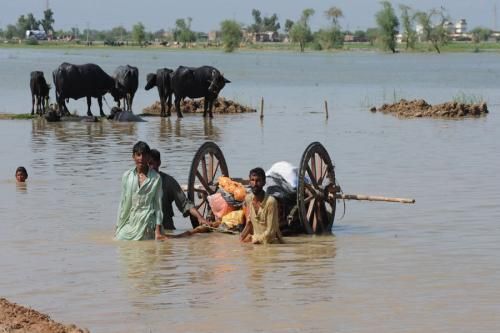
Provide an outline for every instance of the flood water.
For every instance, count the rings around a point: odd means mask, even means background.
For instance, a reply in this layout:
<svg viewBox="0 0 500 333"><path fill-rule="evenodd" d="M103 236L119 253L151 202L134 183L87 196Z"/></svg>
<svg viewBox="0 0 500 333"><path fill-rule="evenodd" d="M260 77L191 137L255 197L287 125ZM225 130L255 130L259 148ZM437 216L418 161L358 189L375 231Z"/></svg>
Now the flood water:
<svg viewBox="0 0 500 333"><path fill-rule="evenodd" d="M199 115L167 119L149 118L143 123L80 122L48 123L42 120L0 120L0 296L49 314L56 320L88 328L93 332L498 332L500 308L500 182L497 174L500 169L500 63L498 54L409 54L347 53L332 54L187 52L90 50L30 50L0 49L0 112L23 113L30 111L29 72L42 69L47 77L62 61L99 64L110 74L118 65L131 64L140 68L140 87L133 109L138 113L158 99L156 91L144 92L145 76L157 68L207 64L218 67L232 82L223 89L221 96L258 108L262 96L265 101L265 120L260 121L258 113L218 116L206 121ZM340 203L332 236L304 236L288 239L284 245L256 246L239 243L237 237L224 234L207 234L161 242L117 242L113 238L122 172L132 167L131 146L140 139L161 150L164 170L186 184L191 161L198 147L208 139L222 147L231 175L245 177L249 169L259 165L267 169L275 161L286 160L298 166L303 151L311 141L319 141L328 149L336 168L336 176L344 192L416 198L416 205L347 201L345 217ZM401 98L423 98L432 103L445 102L462 93L470 97L481 97L487 102L491 113L484 118L459 120L403 119L368 112L369 107ZM26 166L30 175L25 187L16 186L13 173L18 165ZM176 215L177 233L191 228L188 220ZM85 114L84 100L68 103L69 110ZM329 120L324 115L324 100L329 105ZM94 99L92 112L99 113Z"/></svg>

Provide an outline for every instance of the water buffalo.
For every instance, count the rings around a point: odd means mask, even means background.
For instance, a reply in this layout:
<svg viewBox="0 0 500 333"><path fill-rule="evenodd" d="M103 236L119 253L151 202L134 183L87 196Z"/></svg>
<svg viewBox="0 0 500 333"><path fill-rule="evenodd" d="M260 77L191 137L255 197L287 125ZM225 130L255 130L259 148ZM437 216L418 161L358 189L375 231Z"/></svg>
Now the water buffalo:
<svg viewBox="0 0 500 333"><path fill-rule="evenodd" d="M34 115L35 104L36 102L36 110L37 114L44 114L46 110L46 106L48 102L49 97L49 93L50 87L45 80L43 72L39 71L32 71L30 75L30 86L32 98L32 108L31 115Z"/></svg>
<svg viewBox="0 0 500 333"><path fill-rule="evenodd" d="M206 117L207 109L210 117L213 117L212 112L213 103L217 98L220 91L222 90L226 83L230 83L216 68L209 66L204 66L195 68L180 66L171 75L171 86L175 96L175 105L178 117L182 117L182 113L180 109L180 103L185 97L194 98L204 97L204 110L203 117Z"/></svg>
<svg viewBox="0 0 500 333"><path fill-rule="evenodd" d="M65 103L69 98L76 100L86 96L88 108L87 115L92 116L91 107L91 97L97 98L101 116L105 116L102 107L102 98L106 93L110 92L116 101L120 96L116 88L115 80L101 69L97 64L91 64L77 65L66 63L62 63L53 73L53 79L56 92L56 98L61 114L70 114Z"/></svg>
<svg viewBox="0 0 500 333"><path fill-rule="evenodd" d="M147 76L147 83L144 90L149 90L156 86L159 94L161 109L160 115L163 117L172 115L170 111L172 103L172 92L170 80L170 76L173 70L166 68L162 68L157 70L156 74L150 72ZM165 113L165 103L167 106L167 110Z"/></svg>
<svg viewBox="0 0 500 333"><path fill-rule="evenodd" d="M138 88L138 79L139 75L138 68L128 65L124 66L119 66L115 71L113 76L116 82L116 87L119 94L117 101L119 108L120 106L120 99L123 98L124 100L124 107L125 111L132 111L132 105L135 94Z"/></svg>

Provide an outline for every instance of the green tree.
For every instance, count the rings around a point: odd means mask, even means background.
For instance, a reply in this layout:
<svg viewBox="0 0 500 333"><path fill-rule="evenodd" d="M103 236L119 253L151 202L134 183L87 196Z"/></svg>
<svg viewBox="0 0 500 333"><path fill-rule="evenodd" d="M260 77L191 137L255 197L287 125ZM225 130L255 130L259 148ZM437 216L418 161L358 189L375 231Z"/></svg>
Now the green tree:
<svg viewBox="0 0 500 333"><path fill-rule="evenodd" d="M16 25L16 36L20 38L24 38L26 30L30 30L31 28L27 19L24 15L21 15L18 19Z"/></svg>
<svg viewBox="0 0 500 333"><path fill-rule="evenodd" d="M378 26L379 32L379 38L383 48L390 50L394 53L396 52L396 35L398 31L399 22L397 17L391 4L389 1L381 1L382 9L376 13L376 21Z"/></svg>
<svg viewBox="0 0 500 333"><path fill-rule="evenodd" d="M53 25L55 22L53 16L54 12L50 9L48 9L44 11L44 18L40 21L40 25L42 26L44 31L48 34L52 34L53 30Z"/></svg>
<svg viewBox="0 0 500 333"><path fill-rule="evenodd" d="M337 27L333 27L328 29L320 29L315 35L315 40L321 47L321 49L330 49L334 48L338 49L343 47L344 41L344 34Z"/></svg>
<svg viewBox="0 0 500 333"><path fill-rule="evenodd" d="M252 9L252 16L254 20L254 22L251 26L250 24L249 30L250 32L257 33L261 32L262 27L262 23L263 23L260 10L256 9Z"/></svg>
<svg viewBox="0 0 500 333"><path fill-rule="evenodd" d="M248 27L249 32L254 33L258 33L266 31L271 31L276 32L280 29L280 25L278 21L278 17L276 13L268 17L262 17L260 10L256 9L252 9L252 15L255 22Z"/></svg>
<svg viewBox="0 0 500 333"><path fill-rule="evenodd" d="M118 27L113 27L111 30L111 35L113 39L117 40L122 41L125 39L127 39L128 34L129 34L126 29L122 26L116 26Z"/></svg>
<svg viewBox="0 0 500 333"><path fill-rule="evenodd" d="M195 35L193 31L191 29L191 25L192 19L193 18L189 17L186 19L177 19L175 25L176 23L176 26L174 30L174 39L177 41L182 43L182 47L186 47L187 43L194 42L195 40Z"/></svg>
<svg viewBox="0 0 500 333"><path fill-rule="evenodd" d="M278 21L278 16L275 14L271 15L273 16L268 17L264 17L263 22L263 31L271 31L276 32L280 29L280 25Z"/></svg>
<svg viewBox="0 0 500 333"><path fill-rule="evenodd" d="M298 43L300 48L300 52L304 52L305 47L306 43L312 40L312 34L309 25L309 20L312 15L314 15L314 9L309 8L303 10L301 18L295 23L293 25L290 31L290 36L293 42Z"/></svg>
<svg viewBox="0 0 500 333"><path fill-rule="evenodd" d="M237 48L238 48L243 37L240 24L233 20L225 20L221 22L221 37L225 52L233 52Z"/></svg>
<svg viewBox="0 0 500 333"><path fill-rule="evenodd" d="M415 18L415 16L411 14L411 8L406 5L400 5L401 15L401 20L403 31L403 39L405 43L405 48L406 50L410 49L414 49L417 37L416 32L413 27Z"/></svg>
<svg viewBox="0 0 500 333"><path fill-rule="evenodd" d="M488 41L491 35L491 30L487 28L479 27L477 27L471 30L473 42L478 43L481 41Z"/></svg>
<svg viewBox="0 0 500 333"><path fill-rule="evenodd" d="M443 24L448 20L445 12L444 8L438 9L433 9L428 12L417 12L415 15L417 21L422 27L424 40L428 41L433 46L437 53L440 53L440 46L445 45L448 41L448 34Z"/></svg>
<svg viewBox="0 0 500 333"><path fill-rule="evenodd" d="M145 29L144 25L140 22L139 22L132 27L132 39L142 47L146 36Z"/></svg>
<svg viewBox="0 0 500 333"><path fill-rule="evenodd" d="M40 25L40 22L37 20L36 19L32 13L29 13L26 18L26 25L27 29L25 30L38 30Z"/></svg>
<svg viewBox="0 0 500 333"><path fill-rule="evenodd" d="M5 38L9 40L18 35L18 33L17 29L15 25L9 24L9 26L8 24L4 33Z"/></svg>
<svg viewBox="0 0 500 333"><path fill-rule="evenodd" d="M372 47L374 45L376 40L377 40L379 33L379 29L377 28L368 28L366 31L366 37Z"/></svg>
<svg viewBox="0 0 500 333"><path fill-rule="evenodd" d="M338 19L342 17L343 17L343 13L341 9L337 7L334 6L325 11L325 16L332 21L332 25L335 27L339 27L339 24Z"/></svg>
<svg viewBox="0 0 500 333"><path fill-rule="evenodd" d="M288 19L286 19L285 24L284 32L289 33L291 29L294 24L294 22L292 20Z"/></svg>

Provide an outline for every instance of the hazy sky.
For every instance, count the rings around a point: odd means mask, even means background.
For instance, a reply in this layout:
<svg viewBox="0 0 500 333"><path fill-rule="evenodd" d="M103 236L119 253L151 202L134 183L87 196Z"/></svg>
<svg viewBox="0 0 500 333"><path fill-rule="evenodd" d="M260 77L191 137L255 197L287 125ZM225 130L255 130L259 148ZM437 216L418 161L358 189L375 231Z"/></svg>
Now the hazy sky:
<svg viewBox="0 0 500 333"><path fill-rule="evenodd" d="M339 21L343 28L351 30L364 29L375 26L374 14L381 8L379 0L251 0L247 1L235 0L106 0L49 0L50 8L54 11L55 29L67 30L76 26L82 30L88 26L92 29L108 29L120 25L129 30L136 22L142 22L148 31L163 29L168 30L174 27L176 18L192 18L192 29L196 31L206 31L218 29L221 21L225 19L234 19L246 25L254 22L251 13L253 8L259 9L264 17L276 13L283 28L286 19L297 20L304 8L313 8L316 12L311 21L313 30L328 24L323 12L334 5L342 10L345 16ZM465 18L470 28L481 26L495 29L495 6L500 7L494 0L402 0L391 2L396 9L399 4L406 4L414 9L425 10L442 6L446 9L453 22L461 18ZM47 0L0 0L0 27L4 28L8 24L14 24L21 14L33 13L37 19L42 18ZM496 27L500 29L500 17Z"/></svg>

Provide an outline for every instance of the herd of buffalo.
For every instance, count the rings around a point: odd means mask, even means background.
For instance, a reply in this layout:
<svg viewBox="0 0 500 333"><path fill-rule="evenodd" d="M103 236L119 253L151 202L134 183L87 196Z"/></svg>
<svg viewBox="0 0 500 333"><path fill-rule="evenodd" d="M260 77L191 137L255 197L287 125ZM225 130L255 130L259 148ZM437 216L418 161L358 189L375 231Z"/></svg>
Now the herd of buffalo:
<svg viewBox="0 0 500 333"><path fill-rule="evenodd" d="M60 116L70 115L65 103L71 98L76 100L83 97L87 97L87 115L92 117L91 106L91 97L97 98L101 116L105 116L102 107L102 98L106 93L110 93L119 107L122 99L125 111L131 112L134 96L138 88L139 78L138 68L129 65L117 67L113 75L109 75L96 64L90 64L76 65L64 62L52 72L57 105ZM175 97L175 106L178 118L183 116L179 105L184 98L204 98L204 111L203 116L213 117L212 113L213 103L226 83L231 83L215 68L210 66L192 67L179 66L176 70L165 68L158 69L155 73L148 74L145 89L149 90L156 86L159 94L161 106L161 116L170 116L172 93ZM30 79L30 85L32 97L32 116L36 112L41 115L46 112L49 96L50 87L45 79L43 72L39 71L32 71Z"/></svg>

